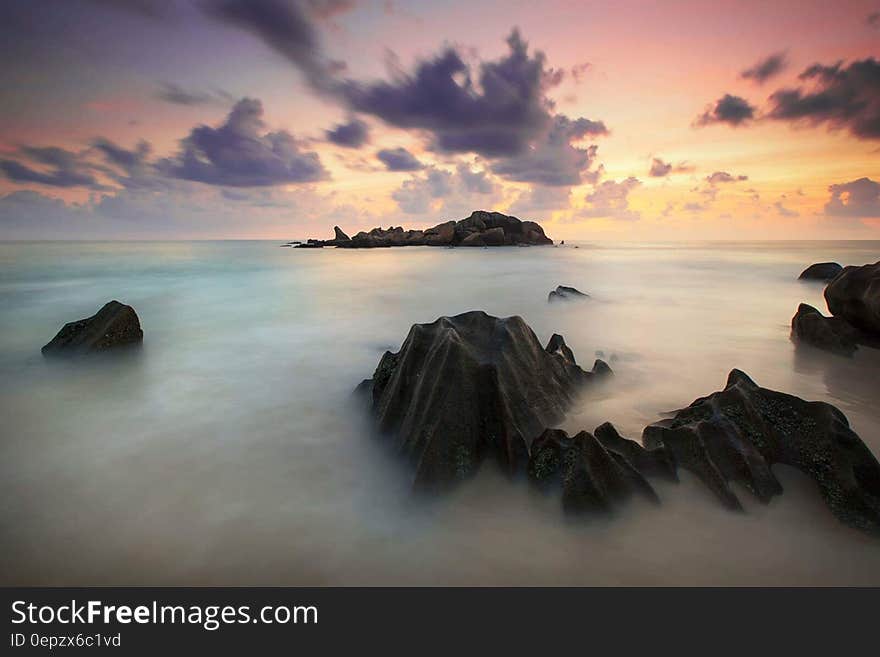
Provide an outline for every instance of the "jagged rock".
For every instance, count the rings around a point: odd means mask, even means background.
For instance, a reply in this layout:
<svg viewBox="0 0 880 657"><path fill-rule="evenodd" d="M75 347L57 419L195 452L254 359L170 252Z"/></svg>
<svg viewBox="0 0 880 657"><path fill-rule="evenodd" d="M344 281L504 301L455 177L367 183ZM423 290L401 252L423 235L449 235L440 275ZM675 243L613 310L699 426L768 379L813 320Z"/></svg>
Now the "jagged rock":
<svg viewBox="0 0 880 657"><path fill-rule="evenodd" d="M841 272L843 268L840 264L833 262L825 262L821 263L816 263L811 265L802 272L799 276L799 280L810 280L831 281Z"/></svg>
<svg viewBox="0 0 880 657"><path fill-rule="evenodd" d="M696 400L688 407L676 412L675 416L649 425L643 432L643 444L648 448L667 447L679 465L693 472L731 509L741 509L741 503L728 483L739 482L763 502L782 492L782 487L770 468L773 464L782 463L795 467L815 480L827 505L842 522L868 532L880 533L880 465L869 449L849 427L846 417L835 406L822 402L808 402L794 396L759 387L742 371L732 370L724 390Z"/></svg>
<svg viewBox="0 0 880 657"><path fill-rule="evenodd" d="M107 303L94 316L65 324L53 339L41 349L43 355L49 357L76 355L107 350L122 346L142 343L143 335L138 316L132 307L114 300Z"/></svg>
<svg viewBox="0 0 880 657"><path fill-rule="evenodd" d="M638 493L654 502L660 503L656 493L638 469L624 456L607 449L592 435L583 430L571 438L565 431L557 429L547 429L532 443L528 468L529 479L536 485L544 489L556 486L561 486L563 508L569 512L582 513L611 512L614 506L629 499L634 493Z"/></svg>
<svg viewBox="0 0 880 657"><path fill-rule="evenodd" d="M561 301L584 300L589 298L589 295L580 291L573 287L560 285L554 290L549 293L548 298L548 302Z"/></svg>
<svg viewBox="0 0 880 657"><path fill-rule="evenodd" d="M372 248L396 246L503 246L526 245L547 245L553 243L544 233L540 225L531 221L522 221L515 217L496 212L475 211L468 217L459 221L447 221L427 230L406 230L401 227L375 228L368 232L360 232L350 239L337 226L335 239L325 241L310 239L307 244L348 248Z"/></svg>
<svg viewBox="0 0 880 657"><path fill-rule="evenodd" d="M554 336L547 348L542 348L535 334L520 317L496 318L478 310L451 317L442 317L432 323L413 325L398 353L385 352L373 376L357 388L366 395L380 432L392 438L394 446L410 460L415 471L414 485L422 489L443 488L474 473L486 457L491 457L510 475L524 468L528 458L527 445L546 427L559 423L583 386L594 377L579 367L561 336Z"/></svg>
<svg viewBox="0 0 880 657"><path fill-rule="evenodd" d="M607 450L624 458L643 475L661 477L671 481L678 481L674 459L664 445L651 449L646 449L636 441L625 438L619 434L613 424L605 422L594 430L594 436Z"/></svg>
<svg viewBox="0 0 880 657"><path fill-rule="evenodd" d="M851 356L857 350L860 333L845 320L838 317L824 317L819 310L807 304L801 303L791 322L791 337L795 340L805 342L821 349L842 355Z"/></svg>
<svg viewBox="0 0 880 657"><path fill-rule="evenodd" d="M847 266L825 289L824 294L829 310L834 316L842 318L855 327L876 338L880 336L880 262L861 266Z"/></svg>

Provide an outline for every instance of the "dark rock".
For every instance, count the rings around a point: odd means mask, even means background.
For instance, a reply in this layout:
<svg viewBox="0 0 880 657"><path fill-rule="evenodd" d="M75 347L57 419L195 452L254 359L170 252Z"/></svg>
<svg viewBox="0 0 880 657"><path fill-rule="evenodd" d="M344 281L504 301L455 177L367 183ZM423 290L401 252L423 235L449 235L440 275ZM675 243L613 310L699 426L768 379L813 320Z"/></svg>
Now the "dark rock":
<svg viewBox="0 0 880 657"><path fill-rule="evenodd" d="M517 218L496 212L475 211L468 217L459 221L447 221L427 230L406 230L401 227L375 228L368 232L360 232L350 239L339 228L335 226L335 239L326 241L310 239L307 244L348 248L373 248L397 246L503 246L526 245L547 245L553 243L544 233L540 225L530 221L521 221Z"/></svg>
<svg viewBox="0 0 880 657"><path fill-rule="evenodd" d="M579 368L561 336L554 336L547 348L542 348L535 334L520 317L495 318L479 310L451 317L442 317L430 324L415 324L397 353L385 352L372 378L359 386L368 398L380 432L392 438L395 447L409 459L415 471L414 483L417 488L443 488L474 473L486 457L491 457L510 475L523 469L528 459L527 444L545 428L559 422L592 374Z"/></svg>
<svg viewBox="0 0 880 657"><path fill-rule="evenodd" d="M724 390L696 400L688 407L676 412L675 416L650 425L643 432L643 444L649 449L664 447L670 451L679 465L693 472L731 509L741 509L741 503L728 484L737 481L764 503L783 491L771 469L772 464L781 463L797 468L815 480L827 505L842 522L868 532L880 533L880 465L869 449L849 427L846 417L835 406L822 402L809 402L793 396L760 387L741 371L732 370Z"/></svg>
<svg viewBox="0 0 880 657"><path fill-rule="evenodd" d="M561 301L584 300L589 298L589 295L580 291L573 287L560 285L554 290L549 293L548 298L548 302Z"/></svg>
<svg viewBox="0 0 880 657"><path fill-rule="evenodd" d="M563 508L569 512L582 513L611 512L614 506L629 499L635 492L654 502L660 503L656 493L638 469L624 456L607 449L593 436L584 430L570 438L565 431L557 429L547 429L532 443L528 468L529 480L542 489L561 486Z"/></svg>
<svg viewBox="0 0 880 657"><path fill-rule="evenodd" d="M43 355L49 357L76 355L101 351L123 346L142 343L143 334L138 317L133 308L114 300L107 303L94 316L65 324L53 339L42 348Z"/></svg>
<svg viewBox="0 0 880 657"><path fill-rule="evenodd" d="M801 303L791 322L792 329L791 334L792 339L804 342L824 350L851 357L858 347L860 332L844 320L838 317L824 317L819 310L807 304Z"/></svg>
<svg viewBox="0 0 880 657"><path fill-rule="evenodd" d="M661 446L648 450L636 441L622 437L611 423L605 422L594 430L594 436L607 450L624 458L643 475L661 477L671 481L678 481L674 459L665 447Z"/></svg>
<svg viewBox="0 0 880 657"><path fill-rule="evenodd" d="M811 265L802 272L799 276L799 280L811 280L830 281L838 275L843 269L840 264L833 262L825 262L821 263L816 263Z"/></svg>
<svg viewBox="0 0 880 657"><path fill-rule="evenodd" d="M322 248L325 246L325 242L312 239L310 239L303 243L303 242L296 244L293 248L301 249L304 248Z"/></svg>
<svg viewBox="0 0 880 657"><path fill-rule="evenodd" d="M842 318L850 324L876 338L880 336L880 262L861 266L848 266L826 287L824 294L829 310L834 316Z"/></svg>

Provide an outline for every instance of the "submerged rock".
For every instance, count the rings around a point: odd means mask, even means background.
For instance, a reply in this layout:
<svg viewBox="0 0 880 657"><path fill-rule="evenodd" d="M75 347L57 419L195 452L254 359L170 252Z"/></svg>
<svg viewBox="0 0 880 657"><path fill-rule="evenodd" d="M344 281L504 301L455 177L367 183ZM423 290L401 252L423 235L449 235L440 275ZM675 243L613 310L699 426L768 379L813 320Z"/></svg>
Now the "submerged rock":
<svg viewBox="0 0 880 657"><path fill-rule="evenodd" d="M842 271L843 267L839 264L835 262L824 262L822 263L814 263L804 270L799 276L799 280L810 280L831 281Z"/></svg>
<svg viewBox="0 0 880 657"><path fill-rule="evenodd" d="M838 317L824 317L819 310L807 304L801 303L791 322L792 329L791 334L792 339L804 342L824 350L846 356L852 356L857 349L860 336L860 332L844 320Z"/></svg>
<svg viewBox="0 0 880 657"><path fill-rule="evenodd" d="M627 501L635 492L656 503L660 503L656 493L640 471L623 455L608 449L592 435L583 430L571 438L565 431L557 429L547 429L532 443L528 468L529 480L541 488L561 487L563 508L568 512L582 513L611 512L615 505Z"/></svg>
<svg viewBox="0 0 880 657"><path fill-rule="evenodd" d="M678 464L696 474L729 509L741 509L741 503L729 484L737 481L764 503L783 491L770 466L780 463L795 467L815 480L827 505L842 522L870 533L880 533L880 465L869 449L850 428L846 418L835 406L822 402L808 402L794 396L760 387L741 371L732 370L724 390L696 400L687 408L677 411L674 417L649 425L643 432L643 443L649 449L663 447L669 450Z"/></svg>
<svg viewBox="0 0 880 657"><path fill-rule="evenodd" d="M49 357L73 355L102 351L122 346L142 343L143 335L138 316L132 307L114 300L107 303L94 316L65 324L53 339L41 349L43 355Z"/></svg>
<svg viewBox="0 0 880 657"><path fill-rule="evenodd" d="M396 448L407 457L415 470L414 485L419 488L443 488L474 473L485 458L491 457L510 475L526 467L529 443L548 426L558 424L584 385L593 379L593 373L581 370L561 336L555 334L546 348L542 348L534 333L520 317L496 318L478 310L450 317L442 317L429 324L414 324L398 353L385 352L372 378L362 382L357 391L366 394L379 431L392 439Z"/></svg>
<svg viewBox="0 0 880 657"><path fill-rule="evenodd" d="M574 287L559 285L556 289L550 292L548 296L548 302L561 301L583 300L589 298L589 295L578 290Z"/></svg>
<svg viewBox="0 0 880 657"><path fill-rule="evenodd" d="M531 221L522 221L518 218L500 213L477 210L464 220L444 222L426 230L407 230L401 227L375 228L368 232L360 232L350 239L339 228L335 227L335 239L326 241L310 239L307 243L325 246L335 246L343 248L372 248L406 246L480 246L548 245L554 243L545 235L541 225Z"/></svg>
<svg viewBox="0 0 880 657"><path fill-rule="evenodd" d="M880 262L861 266L848 266L826 287L824 294L829 310L834 316L842 318L855 327L876 338L880 337Z"/></svg>

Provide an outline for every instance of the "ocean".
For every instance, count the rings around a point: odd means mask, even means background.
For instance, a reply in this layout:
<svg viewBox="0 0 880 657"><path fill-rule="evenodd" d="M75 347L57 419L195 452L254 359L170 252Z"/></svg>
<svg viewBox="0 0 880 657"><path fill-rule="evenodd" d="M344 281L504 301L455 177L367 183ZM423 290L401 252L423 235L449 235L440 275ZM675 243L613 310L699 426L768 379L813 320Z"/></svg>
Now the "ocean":
<svg viewBox="0 0 880 657"><path fill-rule="evenodd" d="M880 452L880 351L862 347L852 360L792 344L789 323L800 301L825 309L821 284L797 281L799 272L814 261L866 264L880 259L880 242L568 243L563 247L478 249L414 247L376 250L287 249L274 242L0 242L0 529L4 551L0 583L7 585L179 584L184 585L508 585L880 584L880 542L836 522L810 479L785 465L774 468L786 492L765 506L738 488L746 512L730 513L687 472L679 484L655 483L663 504L659 508L633 501L611 519L566 518L557 497L537 494L523 481L508 481L488 466L450 494L430 501L410 495L408 473L373 434L350 392L374 370L384 350L397 350L412 325L477 308L498 316L521 315L544 343L560 332L585 368L600 354L616 372L612 381L588 390L561 426L572 433L610 421L627 437L639 439L643 426L722 387L731 368L743 369L760 385L837 406L876 455ZM44 361L39 350L67 322L91 315L112 298L133 305L146 335L142 349L65 363ZM586 302L548 304L547 293L561 283L591 294Z"/></svg>

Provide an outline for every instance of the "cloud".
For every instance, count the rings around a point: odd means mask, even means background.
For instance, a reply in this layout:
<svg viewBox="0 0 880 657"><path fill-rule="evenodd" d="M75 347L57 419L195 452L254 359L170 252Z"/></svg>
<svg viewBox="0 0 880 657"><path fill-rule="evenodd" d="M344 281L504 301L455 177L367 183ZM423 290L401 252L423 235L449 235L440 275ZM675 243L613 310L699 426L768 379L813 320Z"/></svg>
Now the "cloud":
<svg viewBox="0 0 880 657"><path fill-rule="evenodd" d="M784 206L782 201L778 201L773 204L779 215L783 217L791 218L799 216L798 212L787 208Z"/></svg>
<svg viewBox="0 0 880 657"><path fill-rule="evenodd" d="M535 186L527 190L521 192L510 208L510 212L515 215L532 215L536 213L548 213L569 208L570 204L571 190L565 187L553 187Z"/></svg>
<svg viewBox="0 0 880 657"><path fill-rule="evenodd" d="M747 175L733 175L725 171L717 171L706 177L706 181L713 186L720 183L729 183L749 180Z"/></svg>
<svg viewBox="0 0 880 657"><path fill-rule="evenodd" d="M51 146L45 147L23 146L18 150L22 156L33 163L44 166L47 170L38 170L17 160L7 159L0 160L0 168L9 180L20 183L35 183L59 188L86 187L98 190L106 189L94 176L91 166L77 153L58 147Z"/></svg>
<svg viewBox="0 0 880 657"><path fill-rule="evenodd" d="M630 221L634 221L640 219L640 213L630 209L628 196L630 192L642 184L637 178L631 176L619 182L612 180L606 181L597 186L592 193L586 196L587 205L578 214L584 217L604 217Z"/></svg>
<svg viewBox="0 0 880 657"><path fill-rule="evenodd" d="M707 107L704 113L695 120L694 125L700 127L720 123L724 123L735 127L751 121L755 116L756 108L751 105L744 98L730 94L726 94L712 106Z"/></svg>
<svg viewBox="0 0 880 657"><path fill-rule="evenodd" d="M347 123L337 124L331 129L325 131L327 141L337 145L348 148L359 148L369 141L369 132L367 124L363 121L356 118L352 118Z"/></svg>
<svg viewBox="0 0 880 657"><path fill-rule="evenodd" d="M742 71L740 75L741 78L751 80L759 84L762 84L769 79L777 75L787 67L787 58L785 52L776 52L762 59L749 68Z"/></svg>
<svg viewBox="0 0 880 657"><path fill-rule="evenodd" d="M181 151L173 157L160 160L158 169L166 176L216 185L241 187L278 185L288 183L311 182L326 179L328 175L316 152L301 152L295 139L286 131L264 132L263 109L260 100L245 98L236 103L223 124L215 128L205 125L194 128L186 138L181 141Z"/></svg>
<svg viewBox="0 0 880 657"><path fill-rule="evenodd" d="M206 0L200 5L207 14L227 24L252 33L298 68L312 87L320 91L330 91L334 83L334 77L345 67L341 62L329 60L323 53L315 22L348 10L354 5L350 2L326 0Z"/></svg>
<svg viewBox="0 0 880 657"><path fill-rule="evenodd" d="M489 158L521 155L536 141L553 129L552 103L545 94L559 80L545 65L545 56L539 50L532 55L518 31L514 30L507 39L508 53L497 60L480 62L474 71L465 61L465 57L453 47L448 47L435 57L419 62L412 74L398 71L392 81L360 82L349 80L342 86L341 93L352 110L372 115L395 127L422 130L431 136L431 149L448 153L476 153ZM604 131L604 125L596 122L593 129Z"/></svg>
<svg viewBox="0 0 880 657"><path fill-rule="evenodd" d="M767 115L770 119L797 122L805 122L816 125L824 123L832 129L847 129L853 136L863 139L880 139L880 61L870 58L853 62L846 66L841 62L829 66L817 64L807 68L798 78L813 85L808 91L803 88L779 90L770 96L771 108Z"/></svg>
<svg viewBox="0 0 880 657"><path fill-rule="evenodd" d="M405 148L400 147L392 149L383 149L377 152L376 156L385 166L387 170L400 172L407 171L416 171L424 168L423 164Z"/></svg>
<svg viewBox="0 0 880 657"><path fill-rule="evenodd" d="M655 158L652 158L651 166L649 170L649 176L654 177L664 177L673 172L679 173L692 172L695 168L686 162L682 162L676 165L666 162L661 158Z"/></svg>
<svg viewBox="0 0 880 657"><path fill-rule="evenodd" d="M466 214L478 207L488 207L500 199L501 190L499 185L491 179L485 170L473 171L467 164L459 163L454 172L430 166L422 175L415 175L402 183L401 187L394 191L391 195L403 212L409 214L422 214L441 211L457 215Z"/></svg>
<svg viewBox="0 0 880 657"><path fill-rule="evenodd" d="M533 183L548 186L570 186L582 184L585 174L595 162L597 146L578 147L571 143L590 137L608 134L608 130L602 122L591 121L583 118L572 120L563 115L556 115L545 134L523 153L498 160L491 165L492 172L510 181ZM588 181L596 181L596 171L592 180L587 173Z"/></svg>
<svg viewBox="0 0 880 657"><path fill-rule="evenodd" d="M192 90L187 90L175 83L162 83L156 94L158 98L168 103L187 106L192 106L212 104L227 104L235 99L230 94L224 91L208 92Z"/></svg>
<svg viewBox="0 0 880 657"><path fill-rule="evenodd" d="M831 197L824 207L825 214L833 216L863 218L880 218L880 183L865 177L847 183L830 185L829 190Z"/></svg>
<svg viewBox="0 0 880 657"><path fill-rule="evenodd" d="M880 29L880 11L869 13L869 15L866 18L866 24L871 27L878 29Z"/></svg>
<svg viewBox="0 0 880 657"><path fill-rule="evenodd" d="M167 182L161 179L153 164L149 160L152 150L151 144L142 139L134 148L130 150L118 145L109 139L98 137L92 141L92 147L100 153L108 166L101 168L102 172L117 183L127 189L152 189L166 186Z"/></svg>

